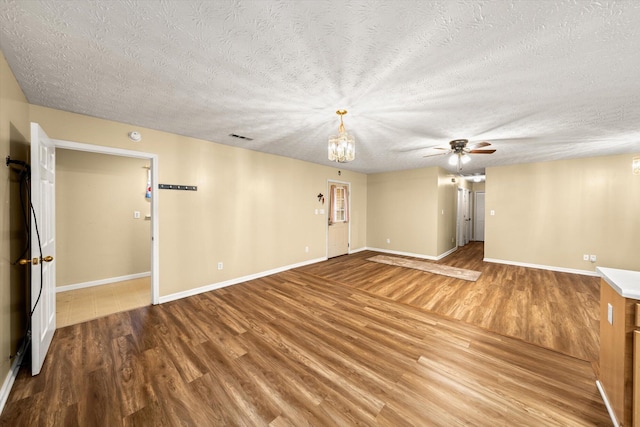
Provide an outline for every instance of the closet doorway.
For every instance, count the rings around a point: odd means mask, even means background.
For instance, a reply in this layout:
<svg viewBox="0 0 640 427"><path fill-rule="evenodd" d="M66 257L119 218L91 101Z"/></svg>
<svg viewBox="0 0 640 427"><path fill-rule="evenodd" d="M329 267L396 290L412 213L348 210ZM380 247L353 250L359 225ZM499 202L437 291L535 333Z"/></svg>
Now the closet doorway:
<svg viewBox="0 0 640 427"><path fill-rule="evenodd" d="M150 169L149 160L73 150L57 149L56 154L56 252L58 261L56 275L57 291L56 296L57 322L60 327L151 304L150 266L151 262L150 227L150 201L145 195Z"/></svg>

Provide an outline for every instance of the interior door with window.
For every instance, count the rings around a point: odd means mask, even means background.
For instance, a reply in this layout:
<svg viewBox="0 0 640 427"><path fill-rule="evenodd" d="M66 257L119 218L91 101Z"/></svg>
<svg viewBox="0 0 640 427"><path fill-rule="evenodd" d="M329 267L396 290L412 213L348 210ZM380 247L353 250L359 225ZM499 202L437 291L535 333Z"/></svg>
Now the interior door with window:
<svg viewBox="0 0 640 427"><path fill-rule="evenodd" d="M328 242L327 257L330 258L347 254L349 250L349 185L342 183L330 183L329 196L328 229Z"/></svg>
<svg viewBox="0 0 640 427"><path fill-rule="evenodd" d="M56 306L55 247L55 146L42 129L37 123L31 123L31 190L30 198L32 206L31 219L31 299L31 335L32 375L37 375L41 369L56 328Z"/></svg>

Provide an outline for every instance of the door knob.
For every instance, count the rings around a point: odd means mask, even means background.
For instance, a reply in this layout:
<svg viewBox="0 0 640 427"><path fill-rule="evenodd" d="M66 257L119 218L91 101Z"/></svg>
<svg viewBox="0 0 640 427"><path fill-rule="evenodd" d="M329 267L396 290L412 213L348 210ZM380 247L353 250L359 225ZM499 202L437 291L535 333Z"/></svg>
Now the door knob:
<svg viewBox="0 0 640 427"><path fill-rule="evenodd" d="M24 265L29 264L38 265L41 261L44 262L52 262L54 258L51 256L45 256L45 257L29 259L20 259L17 264Z"/></svg>

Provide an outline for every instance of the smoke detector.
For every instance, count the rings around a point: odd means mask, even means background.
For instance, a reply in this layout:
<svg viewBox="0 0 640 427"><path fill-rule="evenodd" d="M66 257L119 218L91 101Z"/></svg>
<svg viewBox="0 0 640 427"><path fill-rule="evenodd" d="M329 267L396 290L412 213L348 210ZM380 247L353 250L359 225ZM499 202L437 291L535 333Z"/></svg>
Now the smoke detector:
<svg viewBox="0 0 640 427"><path fill-rule="evenodd" d="M128 135L129 139L134 142L138 142L141 141L142 137L140 133L137 131L132 131L128 133Z"/></svg>

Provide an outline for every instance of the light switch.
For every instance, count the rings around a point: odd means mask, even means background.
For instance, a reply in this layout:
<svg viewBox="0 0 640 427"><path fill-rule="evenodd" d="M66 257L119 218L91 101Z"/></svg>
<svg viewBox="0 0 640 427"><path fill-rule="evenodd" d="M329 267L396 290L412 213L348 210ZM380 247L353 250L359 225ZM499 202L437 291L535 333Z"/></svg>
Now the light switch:
<svg viewBox="0 0 640 427"><path fill-rule="evenodd" d="M325 210L324 209L320 209L320 213L321 215L325 214Z"/></svg>
<svg viewBox="0 0 640 427"><path fill-rule="evenodd" d="M491 210L490 213L491 216L494 216L495 214L495 210Z"/></svg>
<svg viewBox="0 0 640 427"><path fill-rule="evenodd" d="M140 215L140 211L134 211L134 219L139 219L141 214Z"/></svg>

